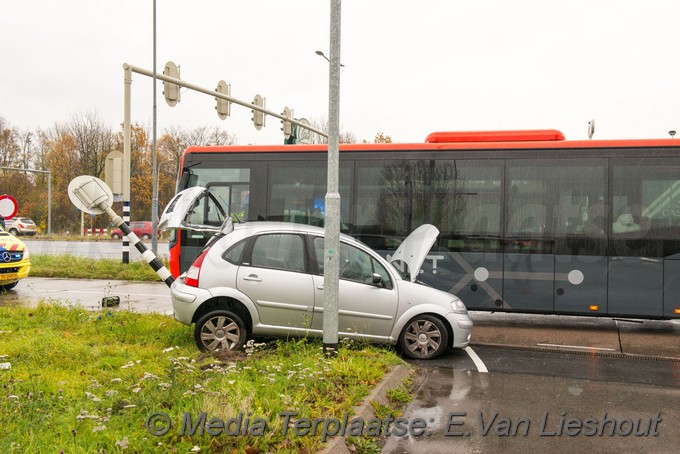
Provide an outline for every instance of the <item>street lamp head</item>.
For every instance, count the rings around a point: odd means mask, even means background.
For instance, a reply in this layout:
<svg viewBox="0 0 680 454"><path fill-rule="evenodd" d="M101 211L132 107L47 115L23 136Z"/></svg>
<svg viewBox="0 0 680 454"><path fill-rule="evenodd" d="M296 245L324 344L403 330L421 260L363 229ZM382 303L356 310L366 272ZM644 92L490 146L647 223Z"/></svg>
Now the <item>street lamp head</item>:
<svg viewBox="0 0 680 454"><path fill-rule="evenodd" d="M316 50L315 53L320 56L321 56L325 59L330 63L330 59L321 51L320 50ZM342 67L346 66L345 65L341 63L340 66Z"/></svg>

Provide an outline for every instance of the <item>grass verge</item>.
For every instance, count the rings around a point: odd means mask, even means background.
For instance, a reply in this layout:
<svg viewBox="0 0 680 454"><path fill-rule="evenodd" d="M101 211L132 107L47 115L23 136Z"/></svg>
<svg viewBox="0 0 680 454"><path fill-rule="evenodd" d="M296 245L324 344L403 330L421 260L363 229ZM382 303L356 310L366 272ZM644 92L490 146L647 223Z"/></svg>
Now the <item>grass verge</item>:
<svg viewBox="0 0 680 454"><path fill-rule="evenodd" d="M320 427L315 434L298 435L284 425L283 412L297 413L288 421L334 417L340 420L365 396L391 366L402 362L391 350L360 344L342 344L337 358L325 358L319 342L304 340L279 341L260 345L250 343L246 351L217 356L201 354L194 346L191 329L166 316L106 310L95 312L41 303L37 308L0 307L0 363L9 362L12 368L0 371L0 426L4 430L0 442L0 452L238 452L258 453L273 452L317 452L322 446ZM190 429L199 426L202 412L206 415L205 432ZM163 435L154 435L164 431L166 420L173 424ZM210 435L211 417L215 424Z"/></svg>
<svg viewBox="0 0 680 454"><path fill-rule="evenodd" d="M120 259L98 259L69 255L43 255L31 254L31 267L30 276L35 277L69 278L76 279L103 279L145 281L160 281L159 277L147 263L142 261L132 261L128 264L123 264Z"/></svg>

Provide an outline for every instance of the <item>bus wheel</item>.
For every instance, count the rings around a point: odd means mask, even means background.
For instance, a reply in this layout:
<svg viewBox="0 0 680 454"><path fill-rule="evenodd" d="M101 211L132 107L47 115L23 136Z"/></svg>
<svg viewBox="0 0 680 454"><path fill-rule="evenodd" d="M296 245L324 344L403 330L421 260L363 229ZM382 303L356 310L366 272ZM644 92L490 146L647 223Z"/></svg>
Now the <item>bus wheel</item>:
<svg viewBox="0 0 680 454"><path fill-rule="evenodd" d="M443 322L438 318L434 316L426 314L422 314L411 319L403 329L399 338L399 345L403 354L409 358L418 359L431 359L437 357L445 351L448 344L448 332Z"/></svg>
<svg viewBox="0 0 680 454"><path fill-rule="evenodd" d="M194 333L194 339L199 349L208 352L235 350L239 349L244 345L246 337L246 331L244 323L239 316L229 311L223 310L217 310L208 313L199 319L195 326Z"/></svg>

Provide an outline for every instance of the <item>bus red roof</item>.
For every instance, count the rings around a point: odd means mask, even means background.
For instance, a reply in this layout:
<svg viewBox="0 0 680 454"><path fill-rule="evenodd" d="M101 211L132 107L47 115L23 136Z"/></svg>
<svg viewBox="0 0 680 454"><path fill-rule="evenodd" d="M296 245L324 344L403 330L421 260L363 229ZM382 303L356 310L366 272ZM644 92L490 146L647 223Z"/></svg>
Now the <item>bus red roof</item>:
<svg viewBox="0 0 680 454"><path fill-rule="evenodd" d="M495 131L456 131L434 132L428 135L425 141L427 143L446 143L469 142L489 142L542 141L562 141L566 139L560 131L551 129L549 130L517 130Z"/></svg>

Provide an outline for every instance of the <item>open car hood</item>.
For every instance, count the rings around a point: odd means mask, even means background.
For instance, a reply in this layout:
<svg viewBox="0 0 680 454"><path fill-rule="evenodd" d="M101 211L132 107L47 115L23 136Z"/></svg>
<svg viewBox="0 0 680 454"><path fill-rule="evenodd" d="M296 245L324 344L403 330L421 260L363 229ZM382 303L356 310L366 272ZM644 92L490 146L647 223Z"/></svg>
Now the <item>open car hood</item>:
<svg viewBox="0 0 680 454"><path fill-rule="evenodd" d="M391 256L390 260L397 268L403 269L398 262L405 263L407 266L406 271L410 278L411 282L415 282L419 272L429 251L437 238L439 231L435 226L428 224L424 224L413 231L401 244L395 253Z"/></svg>
<svg viewBox="0 0 680 454"><path fill-rule="evenodd" d="M234 228L225 203L208 189L198 186L186 189L177 193L165 208L159 222L160 230L180 229L204 232L211 232L216 233Z"/></svg>

